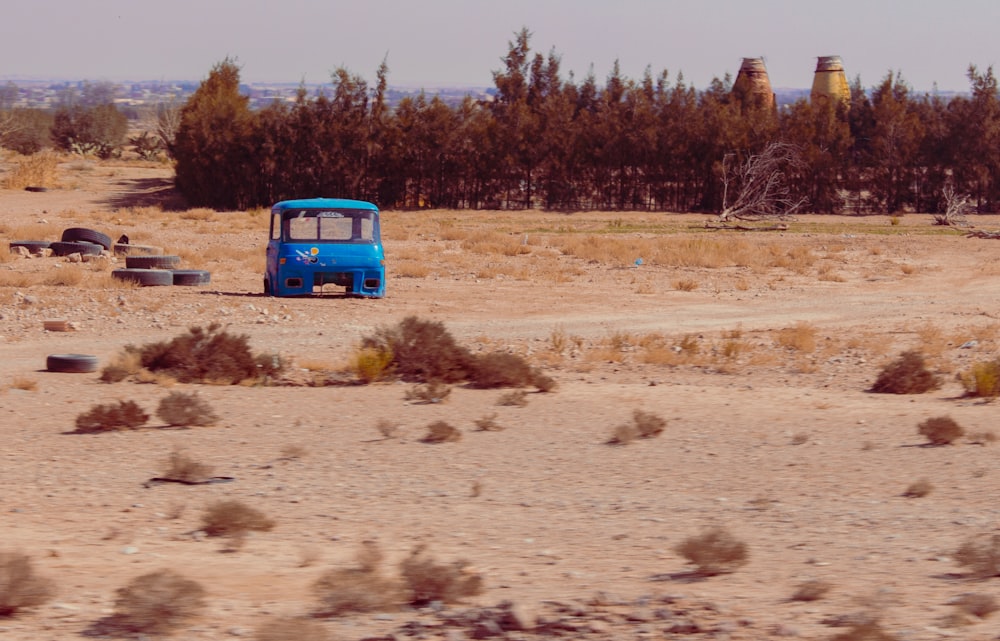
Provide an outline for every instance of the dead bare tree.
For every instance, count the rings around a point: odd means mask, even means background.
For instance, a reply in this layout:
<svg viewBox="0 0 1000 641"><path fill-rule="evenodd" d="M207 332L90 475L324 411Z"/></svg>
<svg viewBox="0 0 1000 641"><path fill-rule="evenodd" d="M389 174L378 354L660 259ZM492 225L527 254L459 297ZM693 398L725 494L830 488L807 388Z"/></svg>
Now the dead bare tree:
<svg viewBox="0 0 1000 641"><path fill-rule="evenodd" d="M169 156L173 158L174 146L177 132L180 126L182 106L178 102L173 96L169 102L161 103L156 106L156 119L155 132L160 141L162 148L166 150Z"/></svg>
<svg viewBox="0 0 1000 641"><path fill-rule="evenodd" d="M726 223L733 221L787 220L808 202L806 198L793 196L788 183L787 170L801 167L802 163L797 146L782 142L772 142L759 153L751 155L743 162L738 164L732 162L732 156L727 155L723 162L723 209L719 217L719 222ZM737 190L734 200L729 204L730 189Z"/></svg>
<svg viewBox="0 0 1000 641"><path fill-rule="evenodd" d="M942 191L942 197L944 201L945 209L944 213L935 215L934 220L935 225L964 227L969 226L966 216L976 210L976 206L972 203L968 194L957 194L952 184L946 184Z"/></svg>

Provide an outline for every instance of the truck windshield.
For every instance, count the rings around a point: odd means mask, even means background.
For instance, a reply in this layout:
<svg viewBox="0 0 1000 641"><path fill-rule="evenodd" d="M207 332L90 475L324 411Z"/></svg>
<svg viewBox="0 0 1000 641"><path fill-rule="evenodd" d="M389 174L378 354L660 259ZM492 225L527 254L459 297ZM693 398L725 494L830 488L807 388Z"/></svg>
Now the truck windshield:
<svg viewBox="0 0 1000 641"><path fill-rule="evenodd" d="M305 209L284 213L284 236L289 241L312 241L372 243L375 238L375 217L373 212L362 210L319 210Z"/></svg>

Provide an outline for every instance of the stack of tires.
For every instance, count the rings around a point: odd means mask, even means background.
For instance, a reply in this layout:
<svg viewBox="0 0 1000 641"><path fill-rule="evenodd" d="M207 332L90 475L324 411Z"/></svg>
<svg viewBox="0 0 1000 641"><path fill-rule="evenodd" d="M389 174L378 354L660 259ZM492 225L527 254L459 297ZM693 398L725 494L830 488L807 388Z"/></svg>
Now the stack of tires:
<svg viewBox="0 0 1000 641"><path fill-rule="evenodd" d="M10 241L9 248L22 247L34 254L41 254L44 249L50 249L53 256L68 256L75 253L85 256L99 256L104 251L110 251L112 244L111 239L108 235L95 230L83 228L69 228L63 231L60 241L22 240Z"/></svg>
<svg viewBox="0 0 1000 641"><path fill-rule="evenodd" d="M117 279L133 282L143 286L164 286L168 285L189 286L206 285L210 283L210 272L205 270L177 269L180 262L180 257L175 255L134 255L130 254L125 256L126 268L113 270L111 275Z"/></svg>

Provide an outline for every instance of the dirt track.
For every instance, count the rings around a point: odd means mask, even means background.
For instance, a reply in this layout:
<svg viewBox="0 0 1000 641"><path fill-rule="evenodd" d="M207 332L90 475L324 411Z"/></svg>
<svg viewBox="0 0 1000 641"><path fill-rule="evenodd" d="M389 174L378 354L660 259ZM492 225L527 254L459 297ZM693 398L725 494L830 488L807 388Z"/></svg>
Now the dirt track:
<svg viewBox="0 0 1000 641"><path fill-rule="evenodd" d="M900 221L909 234L884 234L889 219L819 219L824 230L786 234L780 242L807 245L837 276L823 279L816 270L615 266L555 254L556 235L532 231L529 253L498 259L527 269L566 269L567 278L481 277L481 258L439 233L409 233L435 213L384 213L391 282L386 300L264 298L254 260L263 254L265 216L233 231L224 214L144 218L140 207L164 175L164 169L109 165L84 173L71 185L44 193L0 191L5 246L13 230L90 226L164 246L213 271L208 288L0 285L0 425L5 443L0 464L0 514L4 548L23 550L60 586L53 602L0 623L3 639L73 639L111 613L116 590L140 573L173 567L206 587L208 608L176 638L223 639L246 635L272 615L306 615L317 607L310 586L325 569L350 564L362 540L377 538L388 557L387 572L419 542L442 560L465 558L486 576L485 592L447 612L511 601L543 620L577 621L567 638L821 639L836 635L852 617L877 616L885 629L907 640L998 639L997 616L957 625L952 601L964 593L996 593L996 580L970 581L950 556L968 536L998 530L997 446L922 447L916 424L928 417L949 414L970 432L995 429L995 406L964 398L954 376L975 361L996 358L1000 332L995 241L926 234L929 218L910 215ZM411 314L443 322L459 341L478 350L507 349L524 354L559 382L552 394L530 394L525 407L497 406L501 392L454 389L446 404L408 404L401 382L351 387L270 387L101 384L96 376L42 372L47 353L89 352L106 364L123 346L170 338L194 324L221 321L261 351L274 351L301 364L341 366L364 335ZM197 390L223 419L215 427L70 436L75 417L96 403L129 398L149 409L173 389ZM194 536L204 504L221 497L243 499L278 522L273 531L256 534L236 553L220 553L220 542ZM673 547L713 523L723 525L750 547L750 563L731 574L699 580ZM941 390L913 397L866 393L883 363L910 347L928 348L947 382ZM467 638L476 626L440 625L440 615L406 610L383 615L363 614L324 622L338 640L388 634L415 620L429 626L425 638ZM176 448L236 479L227 485L142 487ZM663 436L615 448L604 442L639 407L669 420ZM642 339L657 333L675 343L690 335L706 357L675 365L644 361ZM4 277L63 269L56 258L13 259L0 265ZM777 332L804 322L814 327L816 346L809 351L781 347ZM461 442L436 445L419 443L427 424L439 418L463 430ZM393 277L393 255L419 255L431 271L425 277ZM812 578L833 585L827 597L810 603L789 600L797 585ZM731 362L706 355L738 328L747 354ZM474 432L474 421L495 411L503 432ZM934 486L925 498L903 498L904 489L922 477ZM75 332L44 332L43 319L74 321ZM398 438L383 439L375 426L381 419L401 425ZM600 213L566 217L566 225L593 223ZM511 638L556 634L542 625ZM561 354L552 346L559 333L572 340ZM678 291L678 278L698 281L694 291ZM518 214L519 225L532 230L530 215ZM701 216L672 217L698 226ZM237 247L244 260L217 248ZM984 216L977 226L1000 226Z"/></svg>

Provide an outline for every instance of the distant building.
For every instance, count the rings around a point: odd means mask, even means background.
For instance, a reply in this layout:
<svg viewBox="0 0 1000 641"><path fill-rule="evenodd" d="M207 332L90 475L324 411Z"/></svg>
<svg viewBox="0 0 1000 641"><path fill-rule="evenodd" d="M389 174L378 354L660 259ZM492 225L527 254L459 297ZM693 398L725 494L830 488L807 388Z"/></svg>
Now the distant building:
<svg viewBox="0 0 1000 641"><path fill-rule="evenodd" d="M746 108L751 106L775 108L776 102L775 95L772 89L765 64L763 58L743 58L742 63L732 90L732 95Z"/></svg>
<svg viewBox="0 0 1000 641"><path fill-rule="evenodd" d="M840 56L818 56L811 92L811 102L816 105L828 102L839 102L847 105L850 101L850 89Z"/></svg>

